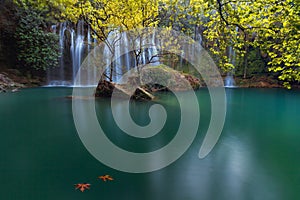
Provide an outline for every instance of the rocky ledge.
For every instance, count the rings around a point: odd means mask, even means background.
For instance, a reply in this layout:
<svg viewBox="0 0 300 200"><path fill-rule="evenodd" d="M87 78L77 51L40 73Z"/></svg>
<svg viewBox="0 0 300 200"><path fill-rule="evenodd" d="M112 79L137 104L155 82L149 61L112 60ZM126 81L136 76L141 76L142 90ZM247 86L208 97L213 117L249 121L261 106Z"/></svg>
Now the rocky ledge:
<svg viewBox="0 0 300 200"><path fill-rule="evenodd" d="M3 70L3 68L0 72L0 92L5 92L10 91L15 92L19 90L21 88L36 87L41 86L44 82L43 78L39 77L34 77L30 75L26 74L25 75L19 71L15 69L7 69Z"/></svg>
<svg viewBox="0 0 300 200"><path fill-rule="evenodd" d="M11 79L5 74L0 73L0 92L5 92L9 91L16 92L19 88L23 88L24 86L23 84L17 83L15 82Z"/></svg>
<svg viewBox="0 0 300 200"><path fill-rule="evenodd" d="M240 77L235 77L235 81L237 86L243 88L281 88L283 87L282 83L275 78L270 76L264 75L257 75L245 79Z"/></svg>

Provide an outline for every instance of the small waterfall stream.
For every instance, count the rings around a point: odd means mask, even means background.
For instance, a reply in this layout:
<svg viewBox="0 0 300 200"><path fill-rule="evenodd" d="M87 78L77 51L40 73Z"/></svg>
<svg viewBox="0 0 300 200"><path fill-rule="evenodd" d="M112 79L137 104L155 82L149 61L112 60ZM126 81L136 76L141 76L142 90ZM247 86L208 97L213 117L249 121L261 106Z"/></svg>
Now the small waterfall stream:
<svg viewBox="0 0 300 200"><path fill-rule="evenodd" d="M232 69L232 70L228 72L226 77L225 78L224 82L224 86L230 88L236 87L234 77L233 78L234 73L234 69ZM229 46L228 52L229 62L233 65L235 66L236 62L236 53L233 48L232 46ZM236 27L236 31L238 34L238 27Z"/></svg>
<svg viewBox="0 0 300 200"><path fill-rule="evenodd" d="M64 61L64 50L65 32L67 28L67 24L68 23L64 22L60 24L59 41L60 49L60 53L61 57L60 55L59 66L59 79L61 80L65 80L64 71L64 66L65 68Z"/></svg>
<svg viewBox="0 0 300 200"><path fill-rule="evenodd" d="M228 72L225 78L224 82L224 86L229 88L231 87L235 87L235 82L233 76L233 72L234 74L233 70L232 70ZM228 52L230 61L234 66L235 64L235 51L234 51L232 46L230 46L229 49L229 54Z"/></svg>

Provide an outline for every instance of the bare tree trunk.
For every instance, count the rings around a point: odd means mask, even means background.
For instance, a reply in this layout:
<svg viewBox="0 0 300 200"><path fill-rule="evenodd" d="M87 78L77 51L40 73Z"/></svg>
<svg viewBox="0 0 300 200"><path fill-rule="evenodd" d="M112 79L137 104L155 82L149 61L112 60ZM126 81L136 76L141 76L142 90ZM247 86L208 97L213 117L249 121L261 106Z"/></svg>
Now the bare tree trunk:
<svg viewBox="0 0 300 200"><path fill-rule="evenodd" d="M110 68L110 72L109 79L111 83L113 81L112 77L113 73L113 64L111 62Z"/></svg>

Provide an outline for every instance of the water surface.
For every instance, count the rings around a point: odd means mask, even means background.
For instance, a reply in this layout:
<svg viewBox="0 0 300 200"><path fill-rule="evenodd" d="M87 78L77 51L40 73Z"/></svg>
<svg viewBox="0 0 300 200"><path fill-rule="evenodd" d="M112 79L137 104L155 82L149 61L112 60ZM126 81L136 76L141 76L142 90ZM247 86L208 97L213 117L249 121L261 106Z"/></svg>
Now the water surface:
<svg viewBox="0 0 300 200"><path fill-rule="evenodd" d="M167 199L180 200L230 200L234 199L251 200L265 200L300 199L300 105L300 91L294 90L290 91L279 89L226 89L228 105L226 122L221 138L211 153L204 159L200 160L197 155L210 119L210 102L207 90L203 89L197 91L201 113L201 119L197 136L192 145L181 158L166 168L154 172L142 174L133 174L117 171L102 164L89 154L81 142L75 128L72 113L72 101L65 97L72 94L72 88L37 88L23 90L17 93L11 93L1 94L0 99L1 148L0 155L0 199L52 199L94 199L163 200ZM167 123L162 132L149 139L137 139L124 134L116 125L113 120L110 109L110 103L108 99L97 100L96 105L99 120L109 139L124 149L135 152L147 152L159 149L171 141L175 134L180 120L180 114L176 98L170 94L162 93L159 101L169 112ZM152 102L131 102L131 114L136 123L142 125L149 123L148 110ZM82 182L92 183L91 189L82 193L74 189L74 184ZM115 180L111 182L102 182L96 177L106 174L111 175Z"/></svg>

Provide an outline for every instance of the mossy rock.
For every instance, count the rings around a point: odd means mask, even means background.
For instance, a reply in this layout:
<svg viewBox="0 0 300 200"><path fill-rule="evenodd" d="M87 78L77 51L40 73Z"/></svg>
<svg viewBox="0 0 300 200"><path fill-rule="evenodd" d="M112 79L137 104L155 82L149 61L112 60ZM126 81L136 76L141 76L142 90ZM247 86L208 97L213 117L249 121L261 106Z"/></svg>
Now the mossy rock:
<svg viewBox="0 0 300 200"><path fill-rule="evenodd" d="M154 66L148 66L142 69L141 72L141 80L143 85L151 91L171 90L176 91L185 91L190 89L194 89L194 90L198 89L201 85L200 80L194 76L189 74L185 74L171 68L165 65L161 64L162 65Z"/></svg>

